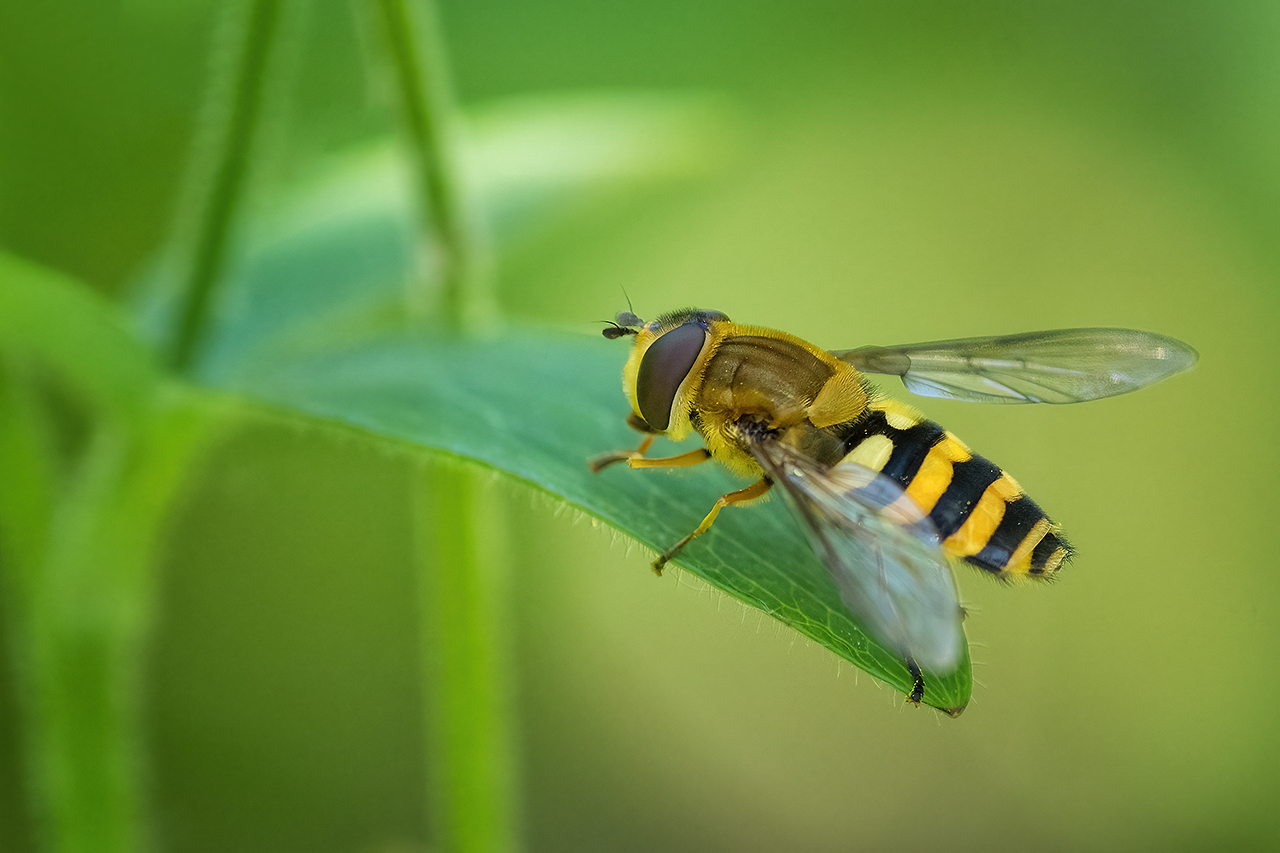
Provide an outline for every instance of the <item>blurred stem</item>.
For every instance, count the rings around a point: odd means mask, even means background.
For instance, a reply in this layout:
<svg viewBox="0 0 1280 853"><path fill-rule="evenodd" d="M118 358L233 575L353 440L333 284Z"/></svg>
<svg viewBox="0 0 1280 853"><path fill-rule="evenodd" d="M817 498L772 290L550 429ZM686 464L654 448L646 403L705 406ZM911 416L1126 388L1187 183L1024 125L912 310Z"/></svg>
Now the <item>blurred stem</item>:
<svg viewBox="0 0 1280 853"><path fill-rule="evenodd" d="M0 510L5 534L16 524L45 522L40 536L28 530L25 544L6 534L5 593L12 605L10 629L26 712L27 754L44 848L59 853L135 853L149 846L141 768L140 675L143 642L152 611L155 588L153 557L159 528L204 436L206 419L188 402L163 391L144 422L99 418L73 472L48 509L6 503ZM1 437L38 451L31 429L36 401L10 373L0 398ZM27 466L19 484L47 494L50 490L35 468Z"/></svg>
<svg viewBox="0 0 1280 853"><path fill-rule="evenodd" d="M457 332L483 318L488 307L483 243L475 216L470 208L459 166L458 136L459 124L451 93L445 44L434 4L428 0L370 0L381 25L400 123L410 150L416 177L415 194L420 215L420 235L430 274L418 276L410 302L420 319L433 314L450 331ZM428 289L434 284L440 289L434 300Z"/></svg>
<svg viewBox="0 0 1280 853"><path fill-rule="evenodd" d="M49 439L50 431L36 398L31 370L18 358L0 353L0 469L5 487L0 488L0 544L4 549L0 566L0 580L11 600L25 600L35 566L42 564L57 492L55 456Z"/></svg>
<svg viewBox="0 0 1280 853"><path fill-rule="evenodd" d="M431 811L438 849L460 853L493 853L518 850L515 764L507 650L502 588L502 561L493 534L501 528L492 494L479 483L476 471L450 463L439 463L429 466L419 495L420 569L429 716L428 720Z"/></svg>
<svg viewBox="0 0 1280 853"><path fill-rule="evenodd" d="M28 786L44 849L55 851L135 851L146 847L139 719L141 651L155 588L152 559L157 532L174 493L185 476L205 423L190 398L164 384L148 350L127 331L117 312L83 285L35 265L0 254L0 571L8 636L21 705Z"/></svg>
<svg viewBox="0 0 1280 853"><path fill-rule="evenodd" d="M492 853L518 849L513 722L508 700L511 674L507 665L500 577L504 563L485 547L500 528L493 506L485 506L475 471L439 464L428 467L416 487L418 544L417 555L423 627L431 812L437 845L441 850ZM420 240L428 261L409 295L411 310L423 321L432 315L449 335L468 332L487 312L482 243L459 170L458 121L451 96L443 38L434 4L420 0L370 0L382 29L400 120L415 167Z"/></svg>
<svg viewBox="0 0 1280 853"><path fill-rule="evenodd" d="M184 258L178 313L169 355L171 364L183 373L191 368L207 337L216 290L223 277L231 229L244 197L249 171L251 149L263 111L269 61L279 27L283 0L244 0L242 11L244 19L236 29L227 57L218 57L211 86L210 119L191 171L195 178L191 206L190 239L178 241L188 255Z"/></svg>

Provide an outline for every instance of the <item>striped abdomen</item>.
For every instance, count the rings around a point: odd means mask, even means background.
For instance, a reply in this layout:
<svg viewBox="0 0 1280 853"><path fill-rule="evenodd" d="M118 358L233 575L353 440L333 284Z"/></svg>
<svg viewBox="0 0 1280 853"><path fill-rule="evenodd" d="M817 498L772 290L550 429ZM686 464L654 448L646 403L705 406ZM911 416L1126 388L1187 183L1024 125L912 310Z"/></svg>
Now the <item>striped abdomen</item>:
<svg viewBox="0 0 1280 853"><path fill-rule="evenodd" d="M953 435L891 400L875 401L860 418L840 427L845 453L843 460L860 463L893 479L931 516L949 553L1002 578L1052 575L1071 554L1071 549L1042 509L1023 492L1016 482L995 464L973 453Z"/></svg>

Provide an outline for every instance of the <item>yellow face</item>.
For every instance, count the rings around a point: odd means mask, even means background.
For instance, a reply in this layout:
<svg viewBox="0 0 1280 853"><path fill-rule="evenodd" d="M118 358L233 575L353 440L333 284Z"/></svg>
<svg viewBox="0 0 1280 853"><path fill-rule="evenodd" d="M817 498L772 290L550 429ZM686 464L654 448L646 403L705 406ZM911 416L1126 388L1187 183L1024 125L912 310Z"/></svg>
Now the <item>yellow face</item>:
<svg viewBox="0 0 1280 853"><path fill-rule="evenodd" d="M688 402L701 384L703 369L716 343L732 325L726 315L720 312L689 309L671 313L642 325L634 332L636 339L623 373L624 390L635 414L645 422L652 431L678 441L688 436L691 430ZM620 327L625 327L624 320L640 321L632 315L619 315Z"/></svg>

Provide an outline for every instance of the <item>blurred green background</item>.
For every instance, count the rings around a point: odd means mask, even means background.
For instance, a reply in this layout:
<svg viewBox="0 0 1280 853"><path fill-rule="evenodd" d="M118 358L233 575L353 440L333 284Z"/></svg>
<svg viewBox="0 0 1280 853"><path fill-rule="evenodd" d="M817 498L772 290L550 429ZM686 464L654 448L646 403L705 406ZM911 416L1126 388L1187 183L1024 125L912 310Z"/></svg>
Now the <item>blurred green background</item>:
<svg viewBox="0 0 1280 853"><path fill-rule="evenodd" d="M1054 587L1004 587L962 575L977 682L969 710L957 721L920 709L758 613L675 572L655 580L646 554L542 496L498 478L488 487L507 512L525 832L528 850L1273 849L1280 847L1280 728L1275 722L1280 582L1266 530L1275 519L1280 366L1271 345L1280 297L1280 15L1273 3L1013 2L834 3L449 0L440 6L458 99L470 109L518 95L632 92L698 96L716 116L695 165L578 198L504 243L496 260L497 299L508 319L590 332L630 300L641 317L696 303L838 348L1069 326L1120 325L1170 333L1200 349L1198 369L1140 394L1071 407L983 407L923 400L924 411L1006 468L1065 526L1080 556ZM404 454L262 412L242 415L169 521L144 710L159 849L182 851L427 851L409 501L412 473ZM172 233L212 55L225 33L216 3L115 2L0 6L0 244L124 300ZM336 155L375 143L390 132L380 82L362 58L365 23L345 4L296 4L287 16L289 85L272 94L257 185L286 186ZM0 850L31 850L12 663L0 683ZM625 346L601 344L601 357L623 363Z"/></svg>

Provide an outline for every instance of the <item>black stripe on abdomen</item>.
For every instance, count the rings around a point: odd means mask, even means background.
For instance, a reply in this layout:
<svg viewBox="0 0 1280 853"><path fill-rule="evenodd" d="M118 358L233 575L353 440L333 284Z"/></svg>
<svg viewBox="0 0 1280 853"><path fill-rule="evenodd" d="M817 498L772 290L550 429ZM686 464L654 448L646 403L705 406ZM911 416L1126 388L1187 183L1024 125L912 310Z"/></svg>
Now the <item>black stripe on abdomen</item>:
<svg viewBox="0 0 1280 853"><path fill-rule="evenodd" d="M953 475L950 483L929 514L942 539L946 539L958 530L968 518L974 506L989 486L1002 476L1002 469L983 457L975 455L966 461L953 463Z"/></svg>
<svg viewBox="0 0 1280 853"><path fill-rule="evenodd" d="M1047 518L1045 514L1035 502L1025 495L1006 505L1004 516L984 548L976 554L963 559L985 570L995 573L1000 573L1004 571L1015 551L1039 520Z"/></svg>
<svg viewBox="0 0 1280 853"><path fill-rule="evenodd" d="M930 421L922 421L905 430L899 430L886 426L887 433L894 443L894 451L881 472L898 482L903 489L907 488L915 477L924 459L930 451L944 436L944 430L937 424Z"/></svg>
<svg viewBox="0 0 1280 853"><path fill-rule="evenodd" d="M884 411L869 408L861 418L839 428L844 454L848 454L870 437L876 435L883 435L891 441L893 448L889 458L880 470L881 474L891 479L905 490L916 476L923 461L930 451L945 436L945 431L936 423L924 419L902 430L889 424Z"/></svg>
<svg viewBox="0 0 1280 853"><path fill-rule="evenodd" d="M1062 560L1070 557L1072 550L1069 544L1056 532L1050 530L1032 551L1029 573L1035 575L1045 575L1047 565L1050 572L1056 572L1061 566ZM1061 557L1057 556L1059 549L1065 552ZM1057 557L1057 562L1050 566L1050 562Z"/></svg>

